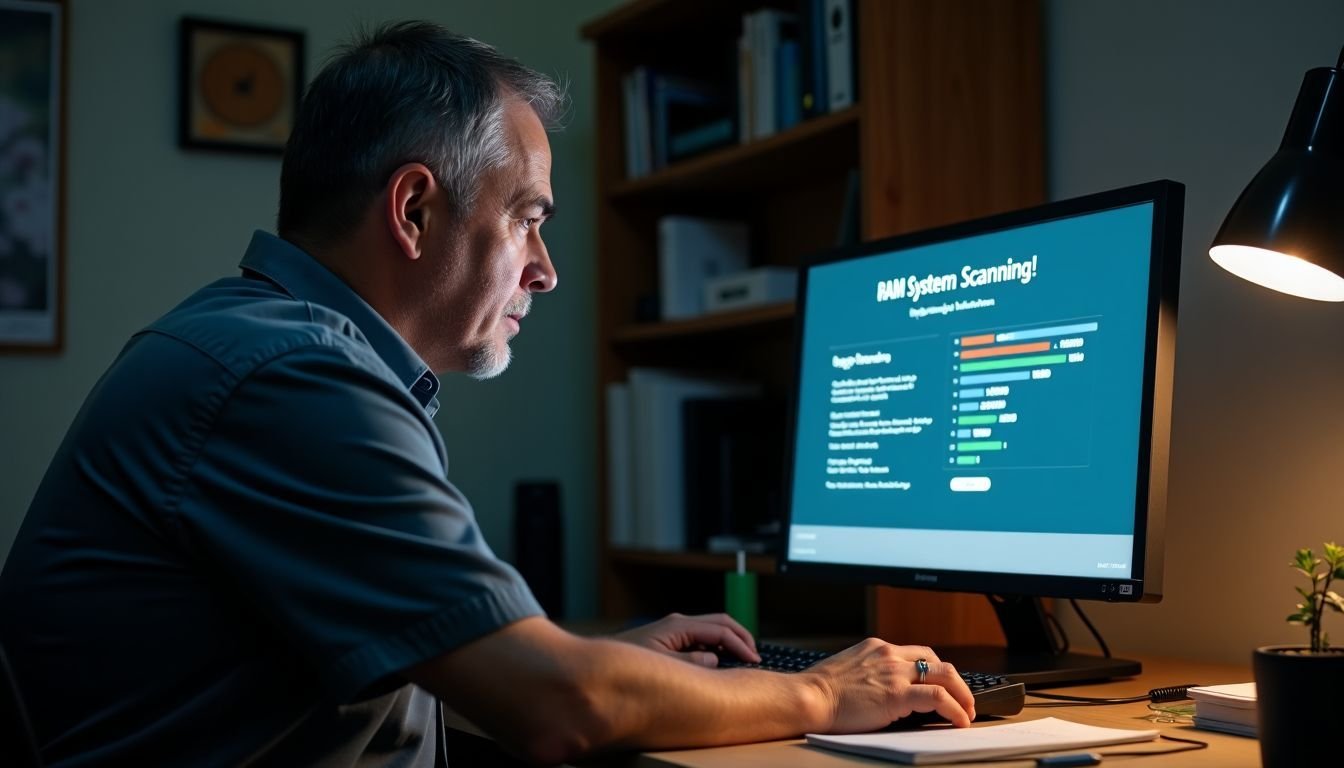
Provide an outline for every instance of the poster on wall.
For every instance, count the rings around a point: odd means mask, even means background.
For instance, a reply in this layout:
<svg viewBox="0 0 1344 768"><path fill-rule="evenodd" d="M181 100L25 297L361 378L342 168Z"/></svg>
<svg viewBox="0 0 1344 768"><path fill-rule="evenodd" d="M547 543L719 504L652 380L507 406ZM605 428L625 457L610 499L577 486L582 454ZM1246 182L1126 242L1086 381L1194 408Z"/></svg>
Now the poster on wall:
<svg viewBox="0 0 1344 768"><path fill-rule="evenodd" d="M58 350L61 343L61 190L63 82L63 4L53 0L0 0L0 350Z"/></svg>

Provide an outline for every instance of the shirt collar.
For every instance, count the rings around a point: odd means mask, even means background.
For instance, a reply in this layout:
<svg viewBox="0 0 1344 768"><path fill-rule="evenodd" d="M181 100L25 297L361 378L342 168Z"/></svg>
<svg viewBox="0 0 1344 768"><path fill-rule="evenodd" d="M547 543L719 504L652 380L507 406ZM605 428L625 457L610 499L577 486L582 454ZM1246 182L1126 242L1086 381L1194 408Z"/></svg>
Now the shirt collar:
<svg viewBox="0 0 1344 768"><path fill-rule="evenodd" d="M438 407L436 396L440 388L440 382L428 366L382 316L339 277L298 247L274 235L259 230L255 233L238 267L261 275L277 285L293 298L327 307L343 315L353 322L377 354L399 378L409 391L433 416Z"/></svg>

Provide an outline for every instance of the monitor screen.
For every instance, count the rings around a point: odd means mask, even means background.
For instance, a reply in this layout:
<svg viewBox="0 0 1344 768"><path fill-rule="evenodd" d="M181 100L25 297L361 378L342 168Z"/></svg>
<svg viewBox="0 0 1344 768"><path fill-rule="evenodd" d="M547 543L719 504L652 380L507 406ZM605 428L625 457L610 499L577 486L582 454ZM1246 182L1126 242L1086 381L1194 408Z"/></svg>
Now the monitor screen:
<svg viewBox="0 0 1344 768"><path fill-rule="evenodd" d="M1005 594L1152 601L1160 595L1161 549L1183 186L1165 180L822 254L802 269L786 539L781 570L798 574L838 575L889 585Z"/></svg>

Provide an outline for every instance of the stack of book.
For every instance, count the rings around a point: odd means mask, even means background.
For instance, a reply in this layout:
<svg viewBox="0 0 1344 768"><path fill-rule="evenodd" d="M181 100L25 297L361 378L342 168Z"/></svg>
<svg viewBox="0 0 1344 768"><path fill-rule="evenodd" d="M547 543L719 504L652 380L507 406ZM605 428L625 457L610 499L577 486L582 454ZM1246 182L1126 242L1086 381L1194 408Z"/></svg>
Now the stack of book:
<svg viewBox="0 0 1344 768"><path fill-rule="evenodd" d="M643 177L673 163L730 145L764 138L792 127L805 119L851 107L856 101L854 0L796 0L795 11L769 7L743 14L740 34L736 40L696 40L696 62L672 72L642 64L625 73L622 79L622 111L626 173L629 178Z"/></svg>
<svg viewBox="0 0 1344 768"><path fill-rule="evenodd" d="M1256 688L1254 683L1191 687L1187 693L1195 702L1194 725L1199 728L1252 737L1257 736L1256 717Z"/></svg>

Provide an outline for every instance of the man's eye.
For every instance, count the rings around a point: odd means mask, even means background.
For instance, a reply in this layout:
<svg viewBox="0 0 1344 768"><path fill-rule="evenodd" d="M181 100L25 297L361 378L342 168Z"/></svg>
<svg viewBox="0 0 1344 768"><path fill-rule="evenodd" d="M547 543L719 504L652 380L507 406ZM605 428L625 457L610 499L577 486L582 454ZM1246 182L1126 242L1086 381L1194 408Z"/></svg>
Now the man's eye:
<svg viewBox="0 0 1344 768"><path fill-rule="evenodd" d="M521 220L520 224L523 230L531 230L534 226L538 224L540 220L537 218L528 218Z"/></svg>

